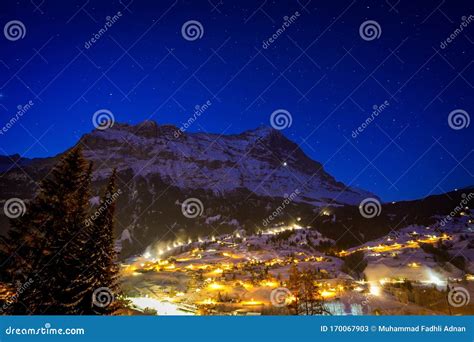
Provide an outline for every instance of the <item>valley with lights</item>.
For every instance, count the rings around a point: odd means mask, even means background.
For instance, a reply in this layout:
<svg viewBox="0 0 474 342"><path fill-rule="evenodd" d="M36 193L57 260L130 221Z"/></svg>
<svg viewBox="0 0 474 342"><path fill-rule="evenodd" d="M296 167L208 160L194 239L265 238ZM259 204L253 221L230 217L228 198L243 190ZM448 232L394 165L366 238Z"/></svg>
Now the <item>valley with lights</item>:
<svg viewBox="0 0 474 342"><path fill-rule="evenodd" d="M370 242L345 250L337 248L337 241L326 238L315 227L305 226L301 222L264 229L253 235L246 235L242 229L226 235L203 237L195 241L176 241L152 245L141 255L130 259L121 265L123 295L128 302L132 314L173 315L296 315L311 314L303 308L309 303L318 308L317 314L340 315L399 315L474 314L474 305L470 304L457 308L447 304L448 289L461 285L472 294L474 290L474 276L465 270L473 265L459 265L454 259L442 260L437 250L441 248L450 250L448 255L455 256L460 251L474 259L474 251L471 240L474 236L473 228L468 215L442 228L412 225ZM309 280L311 292L309 298L299 291L299 278L303 279L305 274Z"/></svg>

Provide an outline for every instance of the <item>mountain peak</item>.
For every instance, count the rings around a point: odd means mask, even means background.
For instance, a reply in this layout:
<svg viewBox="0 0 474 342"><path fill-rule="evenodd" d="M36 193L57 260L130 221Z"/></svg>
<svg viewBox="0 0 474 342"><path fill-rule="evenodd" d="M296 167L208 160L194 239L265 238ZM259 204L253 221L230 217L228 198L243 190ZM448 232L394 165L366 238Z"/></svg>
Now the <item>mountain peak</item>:
<svg viewBox="0 0 474 342"><path fill-rule="evenodd" d="M242 133L245 134L251 134L256 135L261 137L265 137L274 134L281 134L281 132L277 130L272 127L263 125L261 125L257 127L258 128L248 130Z"/></svg>
<svg viewBox="0 0 474 342"><path fill-rule="evenodd" d="M148 119L139 123L137 126L142 127L151 127L155 128L158 127L158 123L157 122L153 120L148 120Z"/></svg>

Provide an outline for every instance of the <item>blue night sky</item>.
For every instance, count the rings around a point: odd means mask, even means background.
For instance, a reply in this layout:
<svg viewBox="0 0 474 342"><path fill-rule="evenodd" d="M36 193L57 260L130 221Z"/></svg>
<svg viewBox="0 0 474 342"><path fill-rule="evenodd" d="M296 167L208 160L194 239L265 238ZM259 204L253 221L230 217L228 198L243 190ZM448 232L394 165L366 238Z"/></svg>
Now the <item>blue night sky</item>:
<svg viewBox="0 0 474 342"><path fill-rule="evenodd" d="M113 112L116 121L135 124L147 119L179 126L191 116L195 106L211 101L212 105L188 130L224 134L238 133L262 125L270 126L270 116L276 109L284 109L291 113L293 125L281 131L312 158L324 164L327 171L344 183L372 191L387 201L416 198L472 185L474 165L472 131L474 123L456 131L448 125L448 114L457 108L474 115L473 78L474 19L442 50L439 44L448 38L474 10L473 1L401 1L393 7L388 1L206 1L58 1L15 1L3 0L0 5L0 27L12 20L20 20L26 28L25 37L13 42L0 35L0 126L4 126L15 114L17 106L33 101L34 105L16 124L0 137L0 154L19 154L26 157L52 156L74 145L80 136L93 130L92 115L102 107ZM199 21L203 28L202 38L192 41L183 38L180 27L189 20ZM380 25L381 33L378 39L366 41L359 34L360 24L372 19ZM123 15L88 50L84 44L104 26L107 17L119 12ZM386 102L390 103L356 139L350 135L370 116L373 106ZM293 15L297 10L300 15L266 50L261 45L283 25L284 17Z"/></svg>

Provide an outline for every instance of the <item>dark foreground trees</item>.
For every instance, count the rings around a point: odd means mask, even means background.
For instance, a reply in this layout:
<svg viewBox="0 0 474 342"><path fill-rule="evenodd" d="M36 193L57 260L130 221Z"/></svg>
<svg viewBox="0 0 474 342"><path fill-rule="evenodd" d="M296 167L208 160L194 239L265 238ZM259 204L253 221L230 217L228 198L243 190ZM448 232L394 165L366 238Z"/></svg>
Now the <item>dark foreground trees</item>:
<svg viewBox="0 0 474 342"><path fill-rule="evenodd" d="M293 297L291 302L288 306L291 313L295 315L318 315L331 314L324 305L324 301L319 292L320 290L316 284L316 280L315 272L311 270L307 270L299 271L297 267L293 265L290 270L290 273L287 285Z"/></svg>
<svg viewBox="0 0 474 342"><path fill-rule="evenodd" d="M117 283L118 270L115 261L113 234L113 219L117 194L115 183L115 171L111 178L99 206L93 209L90 205L90 191L92 166L84 159L80 148L74 148L56 165L49 176L41 182L40 189L36 196L28 205L24 215L11 221L11 229L7 237L0 242L0 282L9 286L13 294L12 299L3 305L3 311L12 314L111 314L117 309L117 301L113 300L119 293Z"/></svg>

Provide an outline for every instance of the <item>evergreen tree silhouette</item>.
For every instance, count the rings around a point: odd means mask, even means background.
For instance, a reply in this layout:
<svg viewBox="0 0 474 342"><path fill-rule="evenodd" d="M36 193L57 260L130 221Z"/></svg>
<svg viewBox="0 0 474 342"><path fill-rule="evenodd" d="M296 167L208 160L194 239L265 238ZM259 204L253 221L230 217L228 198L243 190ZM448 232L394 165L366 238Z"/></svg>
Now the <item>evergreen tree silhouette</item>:
<svg viewBox="0 0 474 342"><path fill-rule="evenodd" d="M113 217L115 209L114 201L110 201L115 190L115 171L112 175L99 208L106 208L93 217L89 203L92 167L84 158L80 147L76 147L65 154L46 179L42 181L37 195L27 206L26 213L20 218L11 220L11 228L7 237L0 242L0 260L1 264L0 279L12 289L20 287L28 282L28 288L15 292L15 300L7 308L8 313L17 314L110 314L117 308L117 303L97 312L94 303L94 290L100 287L106 287L118 294L118 269L116 265L113 238Z"/></svg>
<svg viewBox="0 0 474 342"><path fill-rule="evenodd" d="M114 170L109 180L92 224L94 238L96 242L97 254L97 258L94 267L95 278L97 282L93 299L94 312L104 314L110 314L117 310L119 305L116 297L120 295L119 288L119 269L116 260L116 255L114 243L114 221L115 205L116 199L120 193L116 186L116 170Z"/></svg>

